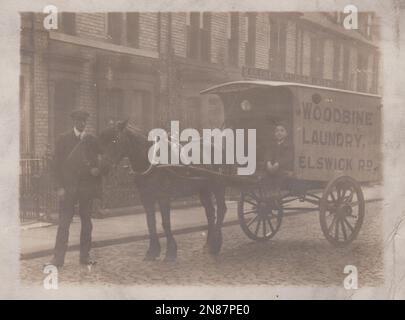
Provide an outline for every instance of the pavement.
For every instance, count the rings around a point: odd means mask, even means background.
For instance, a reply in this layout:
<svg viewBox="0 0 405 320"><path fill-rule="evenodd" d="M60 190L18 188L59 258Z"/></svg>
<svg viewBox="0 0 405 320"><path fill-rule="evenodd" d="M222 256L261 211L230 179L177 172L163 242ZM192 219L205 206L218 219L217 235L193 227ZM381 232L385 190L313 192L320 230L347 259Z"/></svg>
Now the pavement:
<svg viewBox="0 0 405 320"><path fill-rule="evenodd" d="M108 216L102 219L93 219L93 248L144 240L148 239L145 214L139 214L140 210L134 210L134 215L122 209L123 214L119 216ZM48 256L52 254L57 230L57 225L41 222L37 222L30 224L25 224L21 226L21 240L20 245L21 249L20 254L22 260ZM173 234L181 234L206 230L207 223L205 213L202 206L190 208L182 208L172 209L171 219ZM79 249L80 227L80 218L75 216L71 225L69 241L69 251L75 251ZM237 202L228 200L227 205L228 209L223 226L229 226L238 224L237 211ZM381 186L376 185L363 188L366 201L372 201L381 200ZM163 237L163 230L161 226L161 218L159 212L156 214L158 231ZM297 203L291 203L290 206L297 206ZM301 207L307 204L298 203Z"/></svg>

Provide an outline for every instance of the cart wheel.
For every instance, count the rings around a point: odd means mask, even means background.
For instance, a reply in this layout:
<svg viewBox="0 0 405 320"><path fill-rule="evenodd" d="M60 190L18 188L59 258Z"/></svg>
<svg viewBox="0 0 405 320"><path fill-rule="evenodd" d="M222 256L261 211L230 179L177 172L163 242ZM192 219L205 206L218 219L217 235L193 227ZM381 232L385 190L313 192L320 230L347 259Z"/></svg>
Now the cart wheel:
<svg viewBox="0 0 405 320"><path fill-rule="evenodd" d="M344 246L350 244L357 236L361 228L364 219L365 211L365 206L364 195L358 182L352 178L347 176L343 176L329 182L320 201L320 222L322 231L327 240L335 246Z"/></svg>
<svg viewBox="0 0 405 320"><path fill-rule="evenodd" d="M245 234L252 240L262 241L271 239L278 231L281 225L283 213L282 207L276 208L275 203L268 198L263 197L263 193L261 189L252 191L241 193L241 197L238 203L238 216L240 225Z"/></svg>

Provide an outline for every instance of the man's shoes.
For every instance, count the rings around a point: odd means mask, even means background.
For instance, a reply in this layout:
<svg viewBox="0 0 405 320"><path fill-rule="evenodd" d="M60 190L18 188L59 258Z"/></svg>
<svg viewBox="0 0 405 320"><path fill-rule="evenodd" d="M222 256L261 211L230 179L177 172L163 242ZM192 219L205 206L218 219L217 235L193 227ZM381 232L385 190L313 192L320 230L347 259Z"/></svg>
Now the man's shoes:
<svg viewBox="0 0 405 320"><path fill-rule="evenodd" d="M80 263L81 265L92 266L96 264L97 262L94 260L89 258L87 259L80 259Z"/></svg>
<svg viewBox="0 0 405 320"><path fill-rule="evenodd" d="M58 261L54 258L52 260L48 262L43 265L44 268L48 266L54 266L58 269L62 268L63 267L63 263L62 263Z"/></svg>

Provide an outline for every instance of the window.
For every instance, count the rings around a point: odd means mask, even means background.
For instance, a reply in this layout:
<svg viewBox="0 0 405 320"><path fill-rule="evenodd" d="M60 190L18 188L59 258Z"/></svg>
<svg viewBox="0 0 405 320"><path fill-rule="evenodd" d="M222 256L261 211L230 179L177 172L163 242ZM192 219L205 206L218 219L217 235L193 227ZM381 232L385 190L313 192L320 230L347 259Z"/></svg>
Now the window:
<svg viewBox="0 0 405 320"><path fill-rule="evenodd" d="M129 109L124 116L130 118L132 123L138 128L143 130L147 130L151 128L152 124L152 112L153 112L151 104L151 95L149 91L139 90L134 90L132 95L130 110Z"/></svg>
<svg viewBox="0 0 405 320"><path fill-rule="evenodd" d="M367 85L368 61L368 57L367 55L363 53L359 53L358 55L357 64L357 90L359 91L366 92L367 90Z"/></svg>
<svg viewBox="0 0 405 320"><path fill-rule="evenodd" d="M109 37L114 44L123 45L135 48L139 48L140 28L140 13L136 12L121 13L119 12L112 12L107 14L107 22L106 20L107 31L106 31Z"/></svg>
<svg viewBox="0 0 405 320"><path fill-rule="evenodd" d="M199 39L200 35L200 14L198 13L190 13L189 23L188 28L188 57L193 58L197 58L199 57L200 43Z"/></svg>
<svg viewBox="0 0 405 320"><path fill-rule="evenodd" d="M229 64L234 66L238 66L239 64L238 60L239 58L239 14L237 13L230 13L229 15L228 28L228 54Z"/></svg>
<svg viewBox="0 0 405 320"><path fill-rule="evenodd" d="M210 61L211 41L211 14L209 13L203 13L202 17L203 21L203 23L201 31L201 59L208 62Z"/></svg>
<svg viewBox="0 0 405 320"><path fill-rule="evenodd" d="M139 47L139 33L140 29L139 20L139 13L135 12L131 12L126 14L126 26L127 40L127 44L132 47L137 48Z"/></svg>
<svg viewBox="0 0 405 320"><path fill-rule="evenodd" d="M26 81L25 77L21 75L20 78L20 136L20 153L26 155L30 153L31 149L30 139L31 127L31 122L30 115L29 102L27 98Z"/></svg>
<svg viewBox="0 0 405 320"><path fill-rule="evenodd" d="M375 94L378 93L378 88L379 66L379 57L378 53L375 53L373 56L373 62L372 77L372 81L370 91Z"/></svg>
<svg viewBox="0 0 405 320"><path fill-rule="evenodd" d="M256 41L256 14L254 13L247 13L247 41L245 45L245 62L246 66L255 66Z"/></svg>
<svg viewBox="0 0 405 320"><path fill-rule="evenodd" d="M105 107L103 111L100 116L101 116L101 127L103 128L107 126L111 123L120 120L124 120L123 107L123 95L122 90L117 88L113 88L108 90L105 103Z"/></svg>
<svg viewBox="0 0 405 320"><path fill-rule="evenodd" d="M304 33L303 29L299 28L297 28L297 32L296 51L296 74L301 75L303 75L303 63L304 55L303 57L304 51L304 45L303 47L304 41ZM272 67L271 53L271 49L270 47L269 60L269 68Z"/></svg>
<svg viewBox="0 0 405 320"><path fill-rule="evenodd" d="M317 79L321 79L323 78L323 74L324 52L324 45L323 40L312 36L311 41L311 73L311 77L316 80Z"/></svg>
<svg viewBox="0 0 405 320"><path fill-rule="evenodd" d="M364 35L366 34L367 26L367 14L363 13L359 13L358 16L359 29L360 33Z"/></svg>
<svg viewBox="0 0 405 320"><path fill-rule="evenodd" d="M372 13L368 14L367 19L368 20L367 25L366 32L366 36L370 38L372 37L373 27L374 14L370 14Z"/></svg>
<svg viewBox="0 0 405 320"><path fill-rule="evenodd" d="M73 35L76 33L76 17L75 13L63 12L62 12L59 17L59 24L61 32L68 34Z"/></svg>
<svg viewBox="0 0 405 320"><path fill-rule="evenodd" d="M335 81L339 81L340 79L340 75L341 57L341 45L337 44L335 44L334 46L334 50L333 69L333 78Z"/></svg>
<svg viewBox="0 0 405 320"><path fill-rule="evenodd" d="M350 89L351 84L350 65L350 49L347 47L344 48L343 65L343 78L344 88L346 89Z"/></svg>
<svg viewBox="0 0 405 320"><path fill-rule="evenodd" d="M117 44L121 44L122 42L123 22L123 18L122 13L114 12L112 13L108 13L107 16L107 32L113 43Z"/></svg>
<svg viewBox="0 0 405 320"><path fill-rule="evenodd" d="M285 68L286 46L286 23L278 21L274 18L270 18L270 37L269 60L269 70L279 72L284 72Z"/></svg>
<svg viewBox="0 0 405 320"><path fill-rule="evenodd" d="M201 101L200 97L189 97L185 99L185 103L186 111L185 109L186 119L186 124L185 128L193 128L198 130L201 129Z"/></svg>
<svg viewBox="0 0 405 320"><path fill-rule="evenodd" d="M211 13L199 13L193 12L188 14L187 31L187 55L189 58L200 59L204 61L210 61L211 41Z"/></svg>
<svg viewBox="0 0 405 320"><path fill-rule="evenodd" d="M364 36L371 39L373 31L373 26L374 14L372 13L363 12L358 14L358 19L359 29L358 31Z"/></svg>

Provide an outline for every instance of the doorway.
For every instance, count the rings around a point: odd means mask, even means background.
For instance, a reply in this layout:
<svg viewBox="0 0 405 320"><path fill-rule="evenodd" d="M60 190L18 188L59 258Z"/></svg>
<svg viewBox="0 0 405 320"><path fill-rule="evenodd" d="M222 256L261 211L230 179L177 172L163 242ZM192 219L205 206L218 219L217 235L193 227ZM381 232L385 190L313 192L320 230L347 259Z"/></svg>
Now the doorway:
<svg viewBox="0 0 405 320"><path fill-rule="evenodd" d="M55 139L61 134L68 131L71 127L70 114L75 109L77 101L77 85L75 82L68 80L61 80L56 82L55 86L54 97L54 112L53 131L53 135Z"/></svg>

